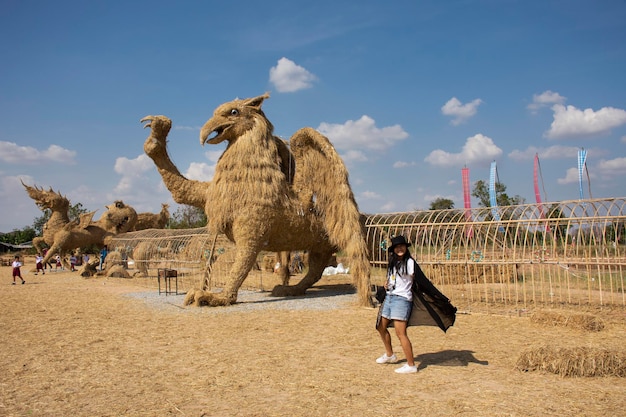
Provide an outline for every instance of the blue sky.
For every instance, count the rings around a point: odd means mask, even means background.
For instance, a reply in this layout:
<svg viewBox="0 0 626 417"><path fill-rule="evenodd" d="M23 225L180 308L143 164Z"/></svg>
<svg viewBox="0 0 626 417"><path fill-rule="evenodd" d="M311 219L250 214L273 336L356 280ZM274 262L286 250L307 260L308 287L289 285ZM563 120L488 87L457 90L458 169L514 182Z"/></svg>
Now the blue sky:
<svg viewBox="0 0 626 417"><path fill-rule="evenodd" d="M507 193L534 202L533 156L539 153L546 201L579 199L576 151L587 148L592 197L626 197L626 4L623 0L463 1L265 1L216 2L164 1L26 1L0 0L0 232L31 225L41 213L19 182L54 189L100 216L105 205L120 199L141 211L159 212L161 203L173 203L151 160L144 155L142 145L148 133L139 121L148 114L164 114L175 124L169 136L170 155L181 171L191 178L210 181L221 146L199 146L199 129L221 102L271 93L263 108L278 134L287 140L300 127L312 126L328 136L345 161L361 212L376 213L425 209L438 197L451 198L458 209L463 207L461 168L470 168L470 181L489 180L489 164L496 160L499 180L507 186Z"/></svg>

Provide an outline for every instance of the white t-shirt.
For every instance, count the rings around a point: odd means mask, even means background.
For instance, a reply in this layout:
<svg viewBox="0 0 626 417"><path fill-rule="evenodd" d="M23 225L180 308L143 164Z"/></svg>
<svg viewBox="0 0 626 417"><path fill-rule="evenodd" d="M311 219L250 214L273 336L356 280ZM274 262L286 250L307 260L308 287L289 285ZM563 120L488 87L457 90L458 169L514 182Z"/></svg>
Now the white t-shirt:
<svg viewBox="0 0 626 417"><path fill-rule="evenodd" d="M391 274L388 274L387 281L387 288L392 290L387 293L394 295L402 296L412 302L412 290L411 292L415 268L415 262L411 257L407 262L405 275L399 274L394 265Z"/></svg>

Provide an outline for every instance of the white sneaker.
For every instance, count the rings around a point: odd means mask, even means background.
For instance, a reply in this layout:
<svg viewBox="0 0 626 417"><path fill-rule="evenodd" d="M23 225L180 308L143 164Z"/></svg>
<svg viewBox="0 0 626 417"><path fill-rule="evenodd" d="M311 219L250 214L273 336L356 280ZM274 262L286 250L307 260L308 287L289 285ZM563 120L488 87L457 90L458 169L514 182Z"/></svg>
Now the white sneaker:
<svg viewBox="0 0 626 417"><path fill-rule="evenodd" d="M415 373L417 372L417 366L413 365L414 366L408 366L410 365L406 364L401 367L394 370L396 371L394 372L402 374Z"/></svg>
<svg viewBox="0 0 626 417"><path fill-rule="evenodd" d="M384 354L380 357L376 359L376 362L380 364L391 363L395 363L397 360L397 358L395 354L390 355L392 356L387 356L386 352L385 354Z"/></svg>

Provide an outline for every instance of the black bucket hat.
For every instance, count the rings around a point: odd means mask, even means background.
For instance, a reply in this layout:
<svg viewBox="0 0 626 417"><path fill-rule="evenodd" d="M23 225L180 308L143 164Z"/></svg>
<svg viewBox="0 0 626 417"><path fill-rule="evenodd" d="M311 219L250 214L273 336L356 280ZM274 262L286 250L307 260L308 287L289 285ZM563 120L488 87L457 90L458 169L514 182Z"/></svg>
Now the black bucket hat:
<svg viewBox="0 0 626 417"><path fill-rule="evenodd" d="M407 246L407 248L411 246L411 243L406 241L405 237L403 236L396 236L391 239L391 245L388 250L389 252L393 252L394 248L398 245L403 244Z"/></svg>

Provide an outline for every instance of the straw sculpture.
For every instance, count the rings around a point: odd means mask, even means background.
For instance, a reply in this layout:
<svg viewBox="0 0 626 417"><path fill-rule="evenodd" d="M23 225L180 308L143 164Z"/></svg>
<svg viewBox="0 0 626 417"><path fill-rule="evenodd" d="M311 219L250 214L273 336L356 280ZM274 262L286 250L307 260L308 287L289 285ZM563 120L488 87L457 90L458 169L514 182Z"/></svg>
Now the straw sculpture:
<svg viewBox="0 0 626 417"><path fill-rule="evenodd" d="M92 257L88 261L83 263L82 267L79 271L79 275L86 278L96 275L98 273L99 261L99 257Z"/></svg>
<svg viewBox="0 0 626 417"><path fill-rule="evenodd" d="M626 351L622 350L588 347L576 347L568 348L549 346L542 346L525 350L517 360L516 369L523 371L544 371L567 377L596 377L607 376L626 377Z"/></svg>
<svg viewBox="0 0 626 417"><path fill-rule="evenodd" d="M144 145L144 151L154 162L166 186L177 203L205 207L210 235L225 234L236 246L235 258L223 292L189 291L185 303L197 305L226 306L236 302L238 291L254 264L260 251L282 251L305 250L309 252L309 272L295 285L277 285L271 293L276 296L293 296L302 295L321 278L324 268L334 252L342 249L351 260L350 270L362 305L371 305L369 290L369 260L358 208L348 181L348 173L343 162L328 139L312 128L304 128L296 132L288 143L273 135L273 126L261 109L262 102L270 96L266 94L255 98L237 100L220 105L201 129L200 138L201 143L217 144L227 140L228 146L217 163L213 180L208 182L186 179L170 159L165 146L172 121L164 116L147 116L142 121L152 130Z"/></svg>
<svg viewBox="0 0 626 417"><path fill-rule="evenodd" d="M137 217L137 221L133 230L137 231L149 229L163 229L167 224L170 218L169 208L168 204L163 203L162 208L160 212L155 214L155 213L146 212L138 213Z"/></svg>
<svg viewBox="0 0 626 417"><path fill-rule="evenodd" d="M42 236L35 237L33 240L33 245L36 249L38 253L42 253L46 244L49 248L54 242L54 235L70 222L68 213L70 205L70 201L58 192L54 192L51 188L47 191L42 188L28 186L22 182L29 196L34 199L36 204L42 211L48 210L52 211L50 217L43 227L43 231Z"/></svg>
<svg viewBox="0 0 626 417"><path fill-rule="evenodd" d="M43 261L45 265L54 255L59 254L64 260L64 254L74 249L94 245L102 247L105 243L105 239L114 235L132 230L137 220L137 214L135 210L121 201L116 201L113 205L106 206L107 210L98 221L92 222L95 211L81 215L80 220L71 222L67 224L60 230L55 233L53 237L53 242Z"/></svg>

